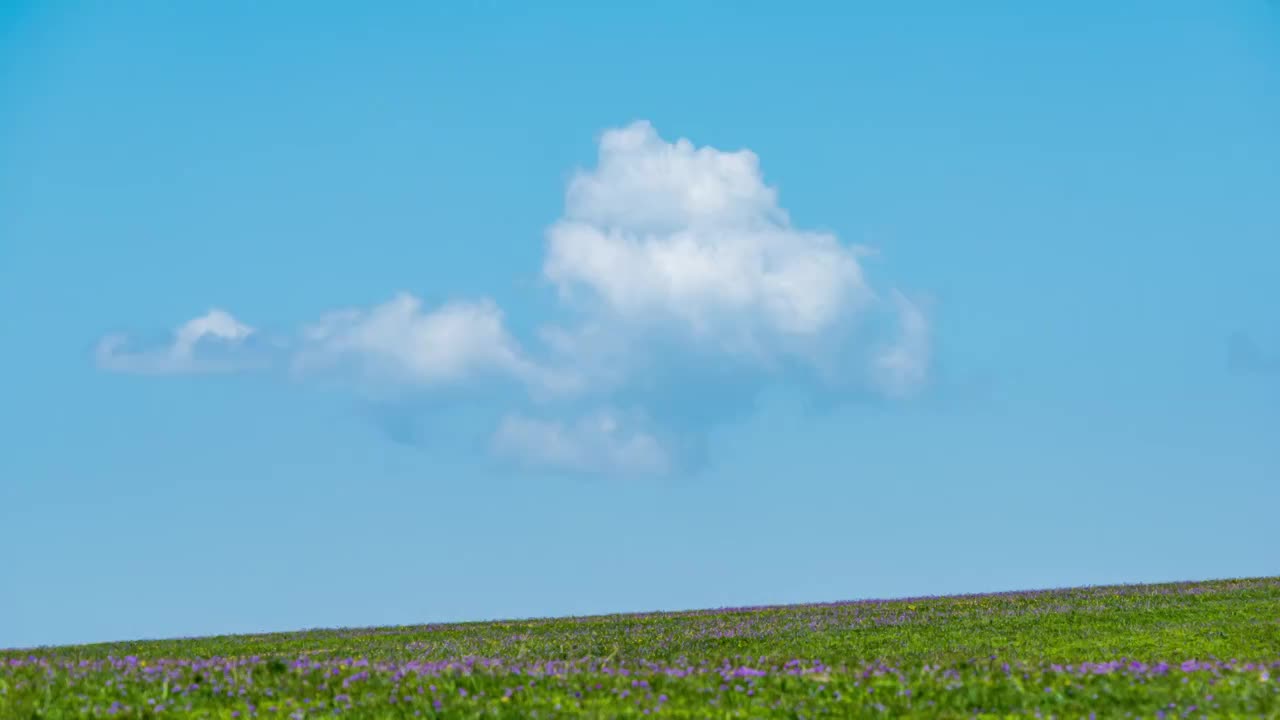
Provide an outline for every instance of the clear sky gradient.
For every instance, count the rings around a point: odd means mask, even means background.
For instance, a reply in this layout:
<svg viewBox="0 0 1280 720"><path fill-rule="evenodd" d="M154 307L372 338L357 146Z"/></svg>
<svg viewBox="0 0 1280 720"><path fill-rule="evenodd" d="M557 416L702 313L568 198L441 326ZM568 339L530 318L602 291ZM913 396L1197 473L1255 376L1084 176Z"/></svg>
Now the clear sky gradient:
<svg viewBox="0 0 1280 720"><path fill-rule="evenodd" d="M1280 7L1265 0L1036 3L881 2L611 3L170 3L0 2L0 647L284 629L813 601L1280 573Z"/></svg>

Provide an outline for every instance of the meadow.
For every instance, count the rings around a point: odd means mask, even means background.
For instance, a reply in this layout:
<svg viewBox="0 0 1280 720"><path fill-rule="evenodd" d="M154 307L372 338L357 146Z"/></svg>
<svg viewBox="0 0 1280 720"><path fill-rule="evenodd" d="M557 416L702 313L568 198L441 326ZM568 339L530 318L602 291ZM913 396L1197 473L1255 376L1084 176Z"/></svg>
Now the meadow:
<svg viewBox="0 0 1280 720"><path fill-rule="evenodd" d="M660 717L683 718L1013 717L1103 718L1280 717L1280 577L767 607L246 635L0 651L0 718L157 717L240 718L467 718Z"/></svg>

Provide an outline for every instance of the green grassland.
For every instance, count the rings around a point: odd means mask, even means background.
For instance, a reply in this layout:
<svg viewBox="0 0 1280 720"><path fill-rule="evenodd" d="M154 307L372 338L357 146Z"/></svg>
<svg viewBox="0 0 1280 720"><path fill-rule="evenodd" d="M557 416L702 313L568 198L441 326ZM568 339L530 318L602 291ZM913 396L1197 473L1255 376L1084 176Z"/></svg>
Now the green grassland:
<svg viewBox="0 0 1280 720"><path fill-rule="evenodd" d="M555 717L806 718L820 717L1280 717L1280 577L686 612L336 630L117 643L0 652L0 718L143 717L272 718Z"/></svg>

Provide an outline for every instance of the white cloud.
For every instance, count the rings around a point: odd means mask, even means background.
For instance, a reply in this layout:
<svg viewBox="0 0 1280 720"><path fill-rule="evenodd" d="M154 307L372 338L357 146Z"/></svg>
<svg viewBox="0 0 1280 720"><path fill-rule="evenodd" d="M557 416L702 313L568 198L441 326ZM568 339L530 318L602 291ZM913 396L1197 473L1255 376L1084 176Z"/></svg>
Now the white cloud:
<svg viewBox="0 0 1280 720"><path fill-rule="evenodd" d="M235 353L255 331L226 312L218 309L212 310L181 325L173 333L173 340L165 346L142 350L129 350L127 337L118 334L105 337L98 344L95 351L95 360L100 368L114 372L144 374L170 374L223 372L241 369L248 364L249 356Z"/></svg>
<svg viewBox="0 0 1280 720"><path fill-rule="evenodd" d="M299 376L312 376L324 372L352 373L358 380L386 384L430 387L463 382L479 376L505 377L527 385L532 392L542 395L562 393L574 387L573 375L548 369L529 359L506 329L502 310L491 300L457 301L429 309L415 296L403 292L387 302L365 309L350 309L331 312L291 336L274 338L274 352L288 357L291 370ZM128 337L112 334L100 341L97 350L98 366L109 371L160 374L195 373L260 367L265 356L243 344L255 331L221 310L214 310L177 328L171 343L161 347L133 351L127 349Z"/></svg>
<svg viewBox="0 0 1280 720"><path fill-rule="evenodd" d="M675 323L679 328L737 350L764 351L784 349L787 338L816 336L833 328L845 314L859 310L874 298L861 273L857 249L844 246L831 234L794 229L777 201L776 191L764 183L756 156L748 150L727 152L708 147L695 148L687 139L667 143L647 122L605 132L600 142L598 167L577 173L568 187L564 216L548 230L548 251L543 271L566 298L576 298L582 290L616 321L636 323Z"/></svg>
<svg viewBox="0 0 1280 720"><path fill-rule="evenodd" d="M463 380L481 373L491 373L532 380L539 372L538 368L525 358L518 344L505 329L503 314L496 304L488 300L448 303L431 310L424 310L420 298L401 293L391 300L367 310L345 310L327 314L318 322L303 329L294 368L303 372L352 364L363 375L416 385L436 385Z"/></svg>
<svg viewBox="0 0 1280 720"><path fill-rule="evenodd" d="M886 395L899 398L911 395L919 391L927 381L931 355L931 341L929 320L921 307L896 290L892 295L898 316L898 335L892 343L880 349L873 357L872 373L875 384Z"/></svg>
<svg viewBox="0 0 1280 720"><path fill-rule="evenodd" d="M541 331L531 353L508 331L502 310L490 299L455 301L427 308L418 297L403 293L380 305L327 313L317 321L267 341L227 313L216 309L179 327L165 346L132 350L123 335L104 337L96 351L98 365L109 371L160 374L209 372L262 367L275 359L301 377L332 376L367 387L438 389L500 379L523 386L546 414L587 403L663 406L658 396L699 382L700 372L664 372L664 367L709 368L741 380L743 396L791 369L802 384L816 380L824 387L870 387L889 397L906 398L927 385L931 352L930 322L923 310L898 292L881 300L866 281L860 262L871 250L842 244L834 234L795 228L751 150L723 151L681 139L668 143L645 121L603 133L595 167L577 172L567 187L563 216L547 229L543 276L555 286L566 312ZM604 411L571 421L507 414L493 437L493 451L521 463L587 472L662 472L673 463L656 438ZM864 316L895 312L898 334L882 346L860 328Z"/></svg>
<svg viewBox="0 0 1280 720"><path fill-rule="evenodd" d="M575 472L617 474L661 474L669 469L670 461L661 444L650 434L626 426L610 411L599 411L571 423L533 418L518 414L510 414L503 418L493 438L492 449L498 456L526 466Z"/></svg>

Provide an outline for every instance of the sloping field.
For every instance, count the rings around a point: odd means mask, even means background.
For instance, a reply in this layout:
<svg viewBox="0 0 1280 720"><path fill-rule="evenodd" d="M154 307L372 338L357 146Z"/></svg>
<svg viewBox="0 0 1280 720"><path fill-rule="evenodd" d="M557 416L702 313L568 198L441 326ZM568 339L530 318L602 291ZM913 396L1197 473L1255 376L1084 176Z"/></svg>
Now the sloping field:
<svg viewBox="0 0 1280 720"><path fill-rule="evenodd" d="M561 717L797 718L884 717L1280 717L1280 577L1189 583L1103 587L946 597L554 619L337 630L124 643L0 652L0 718L142 717L262 718Z"/></svg>

